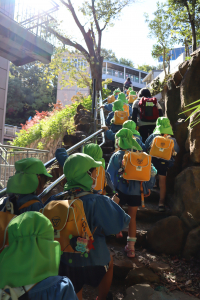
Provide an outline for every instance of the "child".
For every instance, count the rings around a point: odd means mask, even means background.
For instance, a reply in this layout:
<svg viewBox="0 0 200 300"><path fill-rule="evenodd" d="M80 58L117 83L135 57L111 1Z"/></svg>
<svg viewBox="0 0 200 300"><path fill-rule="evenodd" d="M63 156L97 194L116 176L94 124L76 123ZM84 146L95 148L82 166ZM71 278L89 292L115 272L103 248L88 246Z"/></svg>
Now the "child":
<svg viewBox="0 0 200 300"><path fill-rule="evenodd" d="M96 170L98 174L96 180L94 190L97 190L99 194L106 194L105 188L106 184L105 177L105 161L103 158L103 152L101 148L98 144L90 143L84 147L83 152L84 153L90 156L96 161L100 161L102 162L102 166L101 166Z"/></svg>
<svg viewBox="0 0 200 300"><path fill-rule="evenodd" d="M118 96L118 100L121 100L122 101L124 105L128 105L129 113L130 118L132 115L132 106L129 106L128 103L128 99L127 101L126 97L124 93L120 93Z"/></svg>
<svg viewBox="0 0 200 300"><path fill-rule="evenodd" d="M103 105L99 108L103 108L107 110L108 111L112 112L113 103L112 105L112 103L108 103L108 104ZM120 89L116 89L113 93L114 96L116 100L117 100L119 93L121 93Z"/></svg>
<svg viewBox="0 0 200 300"><path fill-rule="evenodd" d="M165 205L164 205L166 193L166 181L167 171L169 167L173 165L173 158L169 161L160 158L152 157L152 162L156 169L159 176L159 180L160 194L159 204L158 208L160 212L164 212L165 210ZM166 117L159 117L156 122L156 127L152 134L148 137L145 143L146 149L149 150L155 137L157 136L166 134L171 136L173 135L173 131L168 118ZM175 152L179 153L179 147L174 137L170 137L174 142L174 148Z"/></svg>
<svg viewBox="0 0 200 300"><path fill-rule="evenodd" d="M138 144L142 147L143 151L146 151L146 147L145 146L142 142L142 137L141 137L139 132L136 129L136 125L134 121L130 120L123 122L122 128L126 128L131 130L133 135L134 138L135 136L137 143L138 141ZM106 132L106 137L111 140L114 141L115 141L115 134L110 130L108 130L108 127L104 126L102 126L102 130L103 128Z"/></svg>
<svg viewBox="0 0 200 300"><path fill-rule="evenodd" d="M15 175L9 178L7 185L7 194L15 194L16 198L13 203L15 208L15 214L20 214L27 211L38 211L43 208L43 204L41 200L37 197L43 190L44 186L48 179L48 178L53 177L47 171L44 165L39 159L35 158L26 158L15 162L15 167L16 171Z"/></svg>
<svg viewBox="0 0 200 300"><path fill-rule="evenodd" d="M122 125L116 125L112 122L114 117L114 112L117 111L124 111L123 106L123 102L119 100L116 100L113 104L112 112L110 112L106 120L106 124L109 125L111 125L111 129L113 133L115 133L122 128Z"/></svg>
<svg viewBox="0 0 200 300"><path fill-rule="evenodd" d="M129 224L130 217L113 201L109 197L93 193L92 187L94 186L96 178L96 168L101 166L103 162L97 161L85 154L78 153L70 155L65 162L63 170L67 180L64 190L75 197L79 197L83 202L84 209L89 226L94 238L94 248L88 254L87 258L83 257L78 253L68 253L64 252L61 258L61 262L59 274L69 277L73 284L79 300L82 300L82 291L83 285L87 284L95 287L99 286L99 293L98 300L105 300L109 291L112 280L113 272L113 262L106 244L105 236L115 234L124 228ZM52 196L51 200L56 199L62 201L64 193L63 194ZM86 195L80 195L84 192Z"/></svg>
<svg viewBox="0 0 200 300"><path fill-rule="evenodd" d="M77 300L73 285L67 277L58 276L58 272L60 261L61 251L59 242L54 241L54 230L50 220L49 220L39 212L26 212L11 220L8 226L8 232L9 244L0 254L0 289L5 289L7 294L12 296L10 297L1 298L1 290L0 291L0 299L18 299L41 300L63 300L68 299L73 300Z"/></svg>
<svg viewBox="0 0 200 300"><path fill-rule="evenodd" d="M138 206L141 206L141 199L140 182L131 180L128 182L119 176L118 170L122 167L122 163L123 157L125 153L125 150L130 150L133 148L136 150L143 150L140 146L132 136L133 135L131 130L124 128L116 133L116 143L119 147L119 151L115 152L111 157L107 169L107 171L110 175L114 185L115 189L118 193L118 196L120 200L119 204L122 205L128 204L128 213L131 218L129 225L127 244L125 248L128 257L135 257L136 228L136 215ZM143 189L145 195L149 194L149 189L153 188L155 182L155 178L156 177L152 176L149 182L143 182Z"/></svg>

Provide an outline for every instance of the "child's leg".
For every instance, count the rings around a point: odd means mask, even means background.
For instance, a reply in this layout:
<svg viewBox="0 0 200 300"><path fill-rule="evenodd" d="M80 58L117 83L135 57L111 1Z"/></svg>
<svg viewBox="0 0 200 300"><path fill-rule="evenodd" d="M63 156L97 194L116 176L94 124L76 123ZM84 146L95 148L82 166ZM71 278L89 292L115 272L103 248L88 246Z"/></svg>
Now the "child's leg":
<svg viewBox="0 0 200 300"><path fill-rule="evenodd" d="M160 195L159 206L163 206L164 204L166 193L166 176L160 175L159 174L159 179Z"/></svg>
<svg viewBox="0 0 200 300"><path fill-rule="evenodd" d="M129 228L128 233L129 237L136 237L136 216L138 207L134 207L128 206L128 214L131 218L129 225Z"/></svg>
<svg viewBox="0 0 200 300"><path fill-rule="evenodd" d="M107 272L104 276L100 284L99 285L98 290L99 288L99 293L98 300L106 300L106 299L108 292L109 292L113 277L113 258L114 257L110 256L111 258L110 265L109 263L109 268Z"/></svg>
<svg viewBox="0 0 200 300"><path fill-rule="evenodd" d="M134 207L128 206L128 213L131 218L129 225L128 235L127 240L127 245L125 247L125 251L127 252L127 256L132 258L135 257L135 251L136 233L136 215L138 207Z"/></svg>
<svg viewBox="0 0 200 300"><path fill-rule="evenodd" d="M82 300L82 296L83 288L76 294L79 300Z"/></svg>

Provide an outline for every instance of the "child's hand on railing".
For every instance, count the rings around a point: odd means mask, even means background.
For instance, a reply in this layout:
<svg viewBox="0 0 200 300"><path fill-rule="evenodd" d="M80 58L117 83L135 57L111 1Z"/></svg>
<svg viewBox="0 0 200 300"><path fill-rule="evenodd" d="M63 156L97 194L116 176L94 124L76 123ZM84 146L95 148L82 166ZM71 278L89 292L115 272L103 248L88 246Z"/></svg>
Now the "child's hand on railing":
<svg viewBox="0 0 200 300"><path fill-rule="evenodd" d="M104 125L105 126L100 127L105 131L109 130L108 129L108 127Z"/></svg>

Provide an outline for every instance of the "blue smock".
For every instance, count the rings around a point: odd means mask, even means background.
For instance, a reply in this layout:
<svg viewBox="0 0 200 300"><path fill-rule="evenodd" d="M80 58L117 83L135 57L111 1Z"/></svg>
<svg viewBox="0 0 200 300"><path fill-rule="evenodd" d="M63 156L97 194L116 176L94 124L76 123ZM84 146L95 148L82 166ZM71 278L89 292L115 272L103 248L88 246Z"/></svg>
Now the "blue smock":
<svg viewBox="0 0 200 300"><path fill-rule="evenodd" d="M103 266L107 265L110 261L110 253L106 243L106 236L116 234L128 226L130 221L130 216L125 213L118 204L117 204L108 197L103 195L97 194L90 194L79 197L83 202L84 209L88 224L91 231L95 233L93 234L94 240L94 248L88 253L88 257L86 258L82 256L78 253L67 253L65 251L61 257L61 264L75 267L94 266ZM56 195L49 198L45 204L54 199L58 200L62 200L62 193ZM70 260L72 261L70 264Z"/></svg>
<svg viewBox="0 0 200 300"><path fill-rule="evenodd" d="M29 300L78 300L73 286L71 282L67 277L59 276L52 276L43 280L37 284L28 292L28 296Z"/></svg>

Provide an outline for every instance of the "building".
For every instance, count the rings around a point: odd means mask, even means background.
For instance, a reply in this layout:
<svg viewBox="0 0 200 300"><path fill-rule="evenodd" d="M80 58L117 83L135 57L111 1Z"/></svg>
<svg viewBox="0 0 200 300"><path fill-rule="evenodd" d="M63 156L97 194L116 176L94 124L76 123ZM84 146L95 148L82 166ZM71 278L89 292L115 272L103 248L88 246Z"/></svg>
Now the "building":
<svg viewBox="0 0 200 300"><path fill-rule="evenodd" d="M159 76L159 74L163 72L163 70L151 70L143 79L143 83L147 84L146 85L147 87L149 83L150 84L155 78Z"/></svg>
<svg viewBox="0 0 200 300"><path fill-rule="evenodd" d="M170 55L170 61L175 60L183 53L185 52L185 47L177 47L179 48L175 48L171 50L170 51L168 55L169 57ZM163 62L163 56L161 56L158 58L158 62Z"/></svg>
<svg viewBox="0 0 200 300"><path fill-rule="evenodd" d="M112 78L112 83L107 86L112 91L118 87L123 91L123 85L126 79L130 77L135 91L139 91L141 88L145 87L145 83L143 83L143 79L145 78L148 73L137 69L113 62L105 61L103 62L102 77L102 81ZM71 103L71 98L79 92L85 95L89 95L90 91L89 88L78 88L77 86L67 87L62 87L61 82L63 71L58 78L57 96L57 100L61 101L64 106ZM73 58L75 66L78 68L82 65L86 67L89 74L91 73L88 65L83 55L79 55L77 54L75 59ZM66 75L65 79L67 80L69 77ZM67 52L65 56L68 56ZM65 58L63 58L64 63Z"/></svg>
<svg viewBox="0 0 200 300"><path fill-rule="evenodd" d="M66 71L61 72L58 77L57 94L57 101L62 101L60 102L64 105L63 106L70 104L71 104L71 98L79 92L83 94L84 95L88 95L90 94L90 90L89 87L85 88L78 88L77 85L73 86L69 86L63 87L61 82L63 73L65 73L64 74L68 72ZM84 56L80 54L76 54L75 56L73 55L71 59L71 62L75 68L80 69L83 67L86 71L86 72L90 74L90 69L86 60ZM67 62L69 55L68 52L64 53L63 60L64 63ZM65 80L68 80L69 78L70 77L66 74L65 76Z"/></svg>
<svg viewBox="0 0 200 300"><path fill-rule="evenodd" d="M37 60L48 64L51 60L51 56L53 53L53 45L48 42L41 36L39 34L44 31L44 26L50 17L50 13L45 14L44 10L41 14L39 12L35 15L31 17L29 15L29 20L25 20L26 22L21 22L19 23L14 20L14 14L16 5L15 0L0 0L0 143L3 143L4 130L7 96L9 69L10 60L17 66L32 62ZM24 18L27 16L26 8L21 5L21 9L25 9ZM20 17L23 18L23 11L21 11ZM54 11L59 8L55 5ZM43 28L40 32L38 28ZM35 23L32 26L30 22ZM36 29L36 33L32 32Z"/></svg>
<svg viewBox="0 0 200 300"><path fill-rule="evenodd" d="M107 61L106 60L103 62L103 66L102 79L104 80L108 78L112 78L112 83L108 86L112 91L116 88L119 87L122 91L123 89L123 85L127 78L130 77L134 90L137 91L145 87L145 82L144 84L143 80L146 76L148 73L137 69L135 68L128 67L128 66L113 62Z"/></svg>

